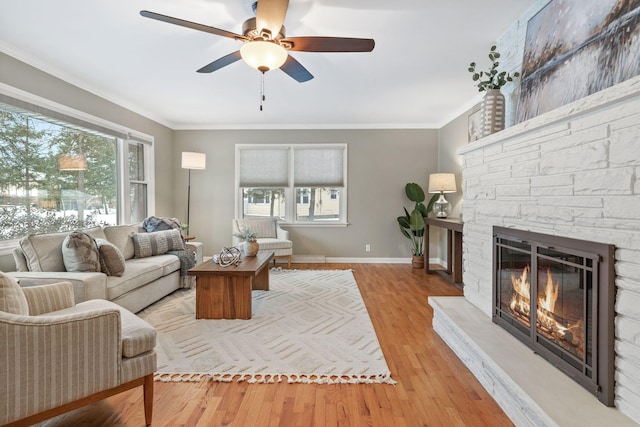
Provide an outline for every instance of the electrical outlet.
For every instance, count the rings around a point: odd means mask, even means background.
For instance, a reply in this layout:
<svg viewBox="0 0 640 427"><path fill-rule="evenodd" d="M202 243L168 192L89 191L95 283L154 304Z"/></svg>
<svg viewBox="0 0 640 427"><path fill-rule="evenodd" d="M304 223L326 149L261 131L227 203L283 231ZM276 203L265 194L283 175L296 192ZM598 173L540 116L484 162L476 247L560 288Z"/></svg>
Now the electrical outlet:
<svg viewBox="0 0 640 427"><path fill-rule="evenodd" d="M366 252L370 252L371 251L371 247L370 244L366 244L365 246L365 250Z"/></svg>

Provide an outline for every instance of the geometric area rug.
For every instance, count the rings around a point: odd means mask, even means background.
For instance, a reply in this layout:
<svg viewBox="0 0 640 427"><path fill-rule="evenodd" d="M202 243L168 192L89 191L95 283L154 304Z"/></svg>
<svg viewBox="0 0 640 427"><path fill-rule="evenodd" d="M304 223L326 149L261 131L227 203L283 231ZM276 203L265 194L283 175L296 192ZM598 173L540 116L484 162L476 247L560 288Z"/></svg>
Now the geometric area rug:
<svg viewBox="0 0 640 427"><path fill-rule="evenodd" d="M216 381L246 381L252 383L380 383L395 384L383 355L374 329L351 270L293 270L271 269L270 274L270 291L252 290L252 318L248 320L195 319L195 289L178 290L137 314L157 329L157 341L158 369L155 376L156 381L198 381L205 379Z"/></svg>

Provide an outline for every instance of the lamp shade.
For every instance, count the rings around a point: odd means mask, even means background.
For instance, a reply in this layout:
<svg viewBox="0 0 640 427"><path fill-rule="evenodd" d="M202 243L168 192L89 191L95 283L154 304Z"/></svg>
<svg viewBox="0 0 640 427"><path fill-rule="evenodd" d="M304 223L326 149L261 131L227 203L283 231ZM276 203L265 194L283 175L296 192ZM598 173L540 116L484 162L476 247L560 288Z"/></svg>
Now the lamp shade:
<svg viewBox="0 0 640 427"><path fill-rule="evenodd" d="M278 68L284 64L288 56L285 48L275 43L267 41L261 41L257 40L244 43L240 50L241 57L248 65L263 72Z"/></svg>
<svg viewBox="0 0 640 427"><path fill-rule="evenodd" d="M439 173L435 174L430 174L429 178L429 182L428 191L430 193L452 193L457 191L455 177L454 173Z"/></svg>
<svg viewBox="0 0 640 427"><path fill-rule="evenodd" d="M87 161L84 155L81 154L77 155L73 155L65 154L60 156L59 161L59 171L85 171L88 169L87 165Z"/></svg>
<svg viewBox="0 0 640 427"><path fill-rule="evenodd" d="M205 169L206 163L206 153L190 152L182 152L182 169Z"/></svg>

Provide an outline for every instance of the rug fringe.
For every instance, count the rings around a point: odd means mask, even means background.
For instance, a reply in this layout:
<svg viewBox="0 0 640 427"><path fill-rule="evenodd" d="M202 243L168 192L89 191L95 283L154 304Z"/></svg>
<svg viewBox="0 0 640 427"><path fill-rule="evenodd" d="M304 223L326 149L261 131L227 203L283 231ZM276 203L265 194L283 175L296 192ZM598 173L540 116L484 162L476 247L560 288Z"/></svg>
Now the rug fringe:
<svg viewBox="0 0 640 427"><path fill-rule="evenodd" d="M389 384L394 385L398 383L391 378L390 373L371 376L363 375L332 375L286 374L215 374L191 373L157 373L153 376L155 381L164 382L199 382L203 380L217 382L242 382L246 381L249 384L270 384L286 382L292 384L296 383L309 384Z"/></svg>

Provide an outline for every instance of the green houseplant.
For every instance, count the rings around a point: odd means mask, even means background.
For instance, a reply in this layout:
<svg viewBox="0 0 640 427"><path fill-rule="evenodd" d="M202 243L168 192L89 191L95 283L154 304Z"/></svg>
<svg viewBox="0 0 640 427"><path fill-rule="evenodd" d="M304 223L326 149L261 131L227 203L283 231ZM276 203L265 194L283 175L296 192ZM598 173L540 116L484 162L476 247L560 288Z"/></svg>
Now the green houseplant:
<svg viewBox="0 0 640 427"><path fill-rule="evenodd" d="M520 72L515 72L511 74L504 71L500 72L498 70L500 63L498 59L501 55L496 49L495 44L491 48L488 56L492 64L488 71L476 71L476 62L471 62L468 69L472 74L473 81L476 82L480 92L495 89L500 89L507 83L520 76Z"/></svg>
<svg viewBox="0 0 640 427"><path fill-rule="evenodd" d="M416 204L411 212L404 208L405 215L397 217L397 221L401 232L406 237L412 242L412 253L414 257L413 265L417 268L421 268L421 266L415 264L420 262L417 258L423 261L423 245L425 225L424 219L433 208L433 205L438 198L439 194L434 194L426 205L423 203L425 200L425 192L418 183L408 183L405 187L405 192L408 199Z"/></svg>
<svg viewBox="0 0 640 427"><path fill-rule="evenodd" d="M487 91L481 103L481 113L480 138L501 130L505 128L505 98L500 89L509 82L520 76L520 72L509 73L505 71L498 71L500 54L495 45L490 48L488 56L491 62L491 67L486 71L477 71L475 62L471 62L468 69L472 74L472 78L480 92Z"/></svg>

